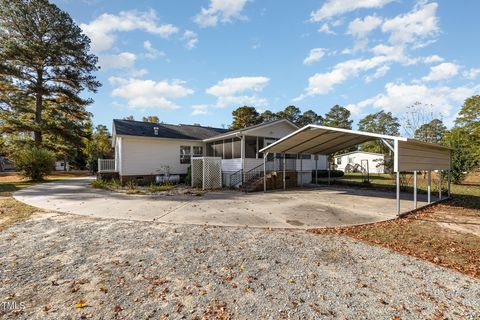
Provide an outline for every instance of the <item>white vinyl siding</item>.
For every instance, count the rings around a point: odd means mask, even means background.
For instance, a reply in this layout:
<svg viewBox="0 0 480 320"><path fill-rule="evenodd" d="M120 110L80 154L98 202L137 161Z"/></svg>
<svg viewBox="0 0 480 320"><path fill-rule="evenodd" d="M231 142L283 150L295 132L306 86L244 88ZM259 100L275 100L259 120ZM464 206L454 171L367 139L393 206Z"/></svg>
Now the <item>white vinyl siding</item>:
<svg viewBox="0 0 480 320"><path fill-rule="evenodd" d="M195 141L153 138L129 137L122 137L121 141L120 154L121 159L120 164L120 175L153 175L158 174L161 170L162 166L169 166L171 174L186 174L190 163L181 164L179 154L181 146L199 146L203 147L203 142L199 141Z"/></svg>

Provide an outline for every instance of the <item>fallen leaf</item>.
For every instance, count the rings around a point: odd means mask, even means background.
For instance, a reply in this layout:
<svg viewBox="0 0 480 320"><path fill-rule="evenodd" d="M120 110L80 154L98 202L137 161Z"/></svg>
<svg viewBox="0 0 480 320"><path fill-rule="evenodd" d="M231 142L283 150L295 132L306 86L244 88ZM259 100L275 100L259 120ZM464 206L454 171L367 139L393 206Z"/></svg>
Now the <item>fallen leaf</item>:
<svg viewBox="0 0 480 320"><path fill-rule="evenodd" d="M75 308L83 308L87 306L88 306L86 300L84 299L80 299L78 303L75 304Z"/></svg>

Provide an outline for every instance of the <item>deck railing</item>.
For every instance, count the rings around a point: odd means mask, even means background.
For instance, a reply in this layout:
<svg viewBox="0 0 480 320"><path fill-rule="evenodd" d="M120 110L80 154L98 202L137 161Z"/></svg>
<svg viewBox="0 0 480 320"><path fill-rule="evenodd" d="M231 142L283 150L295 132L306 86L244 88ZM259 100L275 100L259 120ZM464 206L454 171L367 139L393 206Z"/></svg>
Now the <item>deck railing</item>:
<svg viewBox="0 0 480 320"><path fill-rule="evenodd" d="M98 159L98 172L115 172L115 159Z"/></svg>

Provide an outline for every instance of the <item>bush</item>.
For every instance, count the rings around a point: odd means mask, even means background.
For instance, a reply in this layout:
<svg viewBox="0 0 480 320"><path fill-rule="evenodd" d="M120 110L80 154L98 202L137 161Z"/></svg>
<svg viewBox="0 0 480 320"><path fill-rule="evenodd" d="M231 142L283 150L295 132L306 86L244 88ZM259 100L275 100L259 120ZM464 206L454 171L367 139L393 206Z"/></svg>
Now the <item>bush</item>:
<svg viewBox="0 0 480 320"><path fill-rule="evenodd" d="M171 190L174 187L171 185L165 184L161 185L157 185L153 183L148 186L148 190L150 193L154 193L159 192Z"/></svg>
<svg viewBox="0 0 480 320"><path fill-rule="evenodd" d="M344 172L340 170L330 170L330 177L334 178L337 177L342 177L344 176ZM319 178L323 178L328 177L328 170L317 170L318 179ZM312 173L312 178L315 179L315 170L313 170Z"/></svg>
<svg viewBox="0 0 480 320"><path fill-rule="evenodd" d="M31 148L27 147L21 150L14 153L12 157L15 168L24 176L32 180L36 181L43 180L44 176L48 175L54 168L54 164L55 158L53 153L45 149L36 147Z"/></svg>
<svg viewBox="0 0 480 320"><path fill-rule="evenodd" d="M191 185L192 177L191 170L191 166L189 166L187 170L187 173L184 180L185 184L189 186Z"/></svg>
<svg viewBox="0 0 480 320"><path fill-rule="evenodd" d="M91 182L92 187L100 189L108 189L109 185L109 181L108 181L104 179L98 178L92 181Z"/></svg>

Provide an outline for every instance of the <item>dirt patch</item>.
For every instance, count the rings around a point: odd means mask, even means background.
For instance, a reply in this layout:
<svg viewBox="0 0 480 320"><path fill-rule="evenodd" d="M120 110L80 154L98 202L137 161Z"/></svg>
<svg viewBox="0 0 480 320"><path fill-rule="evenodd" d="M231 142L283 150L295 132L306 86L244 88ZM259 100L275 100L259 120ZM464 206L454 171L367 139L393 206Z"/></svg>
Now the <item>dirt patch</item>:
<svg viewBox="0 0 480 320"><path fill-rule="evenodd" d="M400 219L363 226L339 228L314 229L309 231L318 234L342 234L371 243L389 248L393 250L432 262L441 266L456 270L474 277L480 278L480 238L479 234L480 222L480 197L469 196L455 198L443 203L429 207Z"/></svg>
<svg viewBox="0 0 480 320"><path fill-rule="evenodd" d="M33 213L40 210L37 208L32 207L16 200L11 197L5 196L0 196L0 232L4 230L9 226L13 224L18 222L27 220Z"/></svg>

